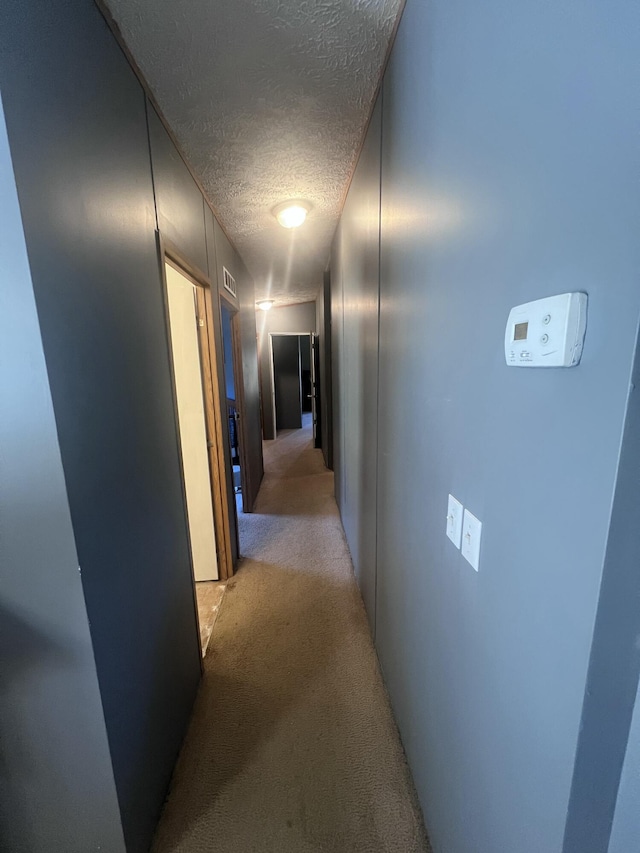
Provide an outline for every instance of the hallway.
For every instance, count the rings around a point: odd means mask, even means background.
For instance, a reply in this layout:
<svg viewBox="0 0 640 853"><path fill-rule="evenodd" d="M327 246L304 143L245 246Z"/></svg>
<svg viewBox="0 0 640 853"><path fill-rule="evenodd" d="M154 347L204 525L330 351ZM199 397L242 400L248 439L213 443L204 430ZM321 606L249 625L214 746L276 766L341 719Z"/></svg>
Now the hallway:
<svg viewBox="0 0 640 853"><path fill-rule="evenodd" d="M422 813L434 853L640 853L640 244L638 43L640 3L440 0L223 0L176 3L153 0L7 0L0 29L0 595L0 851L11 853L181 853L425 853ZM290 345L287 386L296 409L315 394L322 449L311 449L309 430L276 435L274 337L313 335L313 354ZM195 568L224 595L204 665L194 608ZM241 503L257 513L237 518L234 468L240 463ZM209 626L216 611L214 600L201 603Z"/></svg>
<svg viewBox="0 0 640 853"><path fill-rule="evenodd" d="M155 840L154 853L232 853L308 853L312 851L414 853L428 850L417 802L382 681L333 494L333 474L324 467L320 450L313 450L309 427L285 433L265 445L265 475L254 514L240 516L244 559L239 573L229 582L205 662L205 671L194 713Z"/></svg>

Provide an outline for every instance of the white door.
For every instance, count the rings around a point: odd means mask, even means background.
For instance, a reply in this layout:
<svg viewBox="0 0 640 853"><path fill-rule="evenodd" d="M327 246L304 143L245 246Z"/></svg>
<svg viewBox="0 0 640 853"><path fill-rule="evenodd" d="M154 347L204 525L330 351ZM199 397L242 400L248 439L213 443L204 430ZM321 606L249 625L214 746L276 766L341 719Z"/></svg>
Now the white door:
<svg viewBox="0 0 640 853"><path fill-rule="evenodd" d="M218 580L218 572L204 407L194 285L173 267L167 264L166 269L170 333L174 370L181 449L194 574L196 581Z"/></svg>

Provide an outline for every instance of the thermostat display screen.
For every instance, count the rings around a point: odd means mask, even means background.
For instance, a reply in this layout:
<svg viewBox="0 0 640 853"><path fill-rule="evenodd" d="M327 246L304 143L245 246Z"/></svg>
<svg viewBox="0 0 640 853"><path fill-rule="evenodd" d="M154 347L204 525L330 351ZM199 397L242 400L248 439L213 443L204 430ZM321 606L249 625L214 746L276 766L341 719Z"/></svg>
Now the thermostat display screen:
<svg viewBox="0 0 640 853"><path fill-rule="evenodd" d="M515 324L514 331L514 341L522 341L527 339L528 327L528 322L521 323Z"/></svg>

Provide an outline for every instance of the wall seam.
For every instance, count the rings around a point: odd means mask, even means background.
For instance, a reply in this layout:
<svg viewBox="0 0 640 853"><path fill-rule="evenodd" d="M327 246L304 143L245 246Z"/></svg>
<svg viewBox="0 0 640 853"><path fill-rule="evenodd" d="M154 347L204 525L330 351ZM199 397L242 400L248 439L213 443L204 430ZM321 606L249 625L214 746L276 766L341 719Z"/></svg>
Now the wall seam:
<svg viewBox="0 0 640 853"><path fill-rule="evenodd" d="M148 98L143 88L143 94L145 113L146 134L147 138L147 145L149 157L149 165L151 177L152 191L154 206L155 223L156 231L159 232L159 219L157 199L153 163L153 158L151 142L149 116L148 108L149 106Z"/></svg>
<svg viewBox="0 0 640 853"><path fill-rule="evenodd" d="M382 231L382 165L383 131L384 80L382 78L379 91L380 105L379 167L378 204L378 280L377 303L376 392L376 406L375 410L376 428L375 473L375 510L374 527L375 531L374 554L374 597L373 620L373 641L376 642L377 626L378 596L378 529L379 505L378 472L379 444L380 376L380 339L381 317L381 253Z"/></svg>

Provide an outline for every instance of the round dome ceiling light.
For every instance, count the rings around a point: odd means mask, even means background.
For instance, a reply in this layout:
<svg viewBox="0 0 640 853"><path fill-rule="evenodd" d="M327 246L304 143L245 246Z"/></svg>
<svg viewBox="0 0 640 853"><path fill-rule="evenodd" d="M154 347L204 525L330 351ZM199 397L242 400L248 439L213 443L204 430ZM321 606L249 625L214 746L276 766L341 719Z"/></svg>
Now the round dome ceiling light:
<svg viewBox="0 0 640 853"><path fill-rule="evenodd" d="M257 308L261 310L266 311L270 310L273 306L275 300L269 299L267 300L261 300L256 303Z"/></svg>
<svg viewBox="0 0 640 853"><path fill-rule="evenodd" d="M275 207L273 212L281 226L289 229L298 227L303 224L311 207L310 203L300 200L289 200Z"/></svg>

